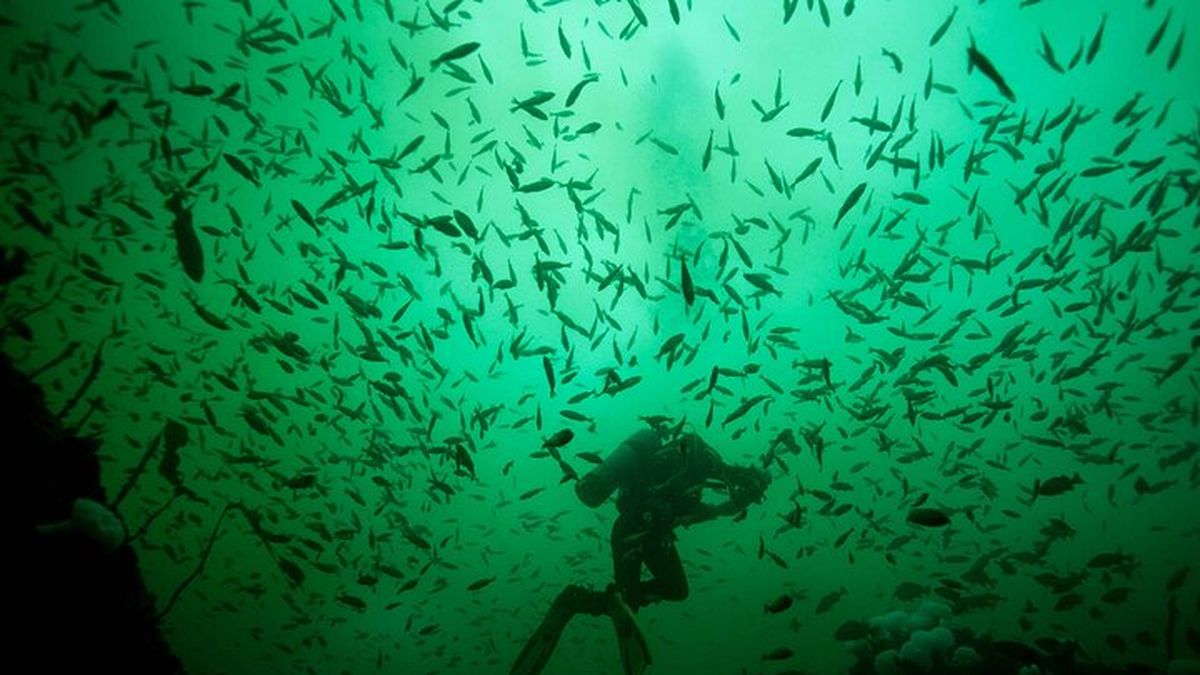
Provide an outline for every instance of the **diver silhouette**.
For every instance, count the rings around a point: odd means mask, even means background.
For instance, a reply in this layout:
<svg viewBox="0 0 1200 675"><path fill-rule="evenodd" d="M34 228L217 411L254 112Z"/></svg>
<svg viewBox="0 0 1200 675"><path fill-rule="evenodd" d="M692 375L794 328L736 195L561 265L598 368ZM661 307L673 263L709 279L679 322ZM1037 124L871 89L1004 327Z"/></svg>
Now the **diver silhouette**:
<svg viewBox="0 0 1200 675"><path fill-rule="evenodd" d="M695 433L685 432L682 424L670 425L664 417L642 417L652 425L631 435L594 469L576 483L576 494L585 505L594 508L604 503L614 491L620 490L616 502L619 514L613 526L611 542L615 581L602 591L571 583L558 594L546 615L513 664L510 675L536 675L548 661L566 624L578 613L610 617L615 627L625 675L640 675L651 661L646 642L632 614L641 607L662 600L682 601L688 594L687 579L676 547L674 529L744 512L750 504L762 501L771 478L763 468L727 465L718 453ZM730 498L721 504L707 504L700 497L706 487L725 490ZM643 564L653 576L647 581L640 577Z"/></svg>

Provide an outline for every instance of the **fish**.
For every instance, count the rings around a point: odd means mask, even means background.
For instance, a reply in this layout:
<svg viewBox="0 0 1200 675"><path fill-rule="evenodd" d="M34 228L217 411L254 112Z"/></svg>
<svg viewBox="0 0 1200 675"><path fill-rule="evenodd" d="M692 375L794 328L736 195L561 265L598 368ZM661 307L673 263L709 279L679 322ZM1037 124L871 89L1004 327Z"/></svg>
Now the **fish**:
<svg viewBox="0 0 1200 675"><path fill-rule="evenodd" d="M261 187L261 183L252 169L244 163L241 159L234 155L224 152L222 156L228 165L237 173L257 187Z"/></svg>
<svg viewBox="0 0 1200 675"><path fill-rule="evenodd" d="M1178 37L1171 51L1168 59L1167 68L1168 72L1173 71L1181 56L1186 31L1185 29L1181 29Z"/></svg>
<svg viewBox="0 0 1200 675"><path fill-rule="evenodd" d="M1030 505L1040 496L1045 497L1062 495L1074 489L1076 485L1082 484L1083 481L1080 474L1076 473L1071 476L1061 475L1054 476L1045 480L1037 479L1032 487Z"/></svg>
<svg viewBox="0 0 1200 675"><path fill-rule="evenodd" d="M560 416L573 421L592 423L593 422L593 418L573 410L569 409L564 409L559 412Z"/></svg>
<svg viewBox="0 0 1200 675"><path fill-rule="evenodd" d="M822 109L822 112L819 119L823 123L827 119L835 104L838 92L843 80L839 80L828 97Z"/></svg>
<svg viewBox="0 0 1200 675"><path fill-rule="evenodd" d="M920 205L927 205L931 203L929 199L917 192L907 191L908 192L893 193L893 198L906 201Z"/></svg>
<svg viewBox="0 0 1200 675"><path fill-rule="evenodd" d="M978 50L974 37L970 36L971 41L967 51L968 59L968 74L977 68L994 83L1004 97L1011 102L1016 102L1015 94L990 60Z"/></svg>
<svg viewBox="0 0 1200 675"><path fill-rule="evenodd" d="M763 293L767 293L779 296L783 294L773 285L764 273L743 273L743 278L750 282ZM748 260L748 255L743 258Z"/></svg>
<svg viewBox="0 0 1200 675"><path fill-rule="evenodd" d="M315 486L317 481L317 475L310 473L302 474L277 482L278 486L294 490L298 490L311 488Z"/></svg>
<svg viewBox="0 0 1200 675"><path fill-rule="evenodd" d="M850 118L850 121L863 125L873 132L878 131L885 133L893 131L892 126L881 120L857 116ZM886 146L886 143L882 143L878 152L882 152L882 148Z"/></svg>
<svg viewBox="0 0 1200 675"><path fill-rule="evenodd" d="M799 4L800 0L784 0L783 3L784 15L782 24L786 25L790 21L795 11Z"/></svg>
<svg viewBox="0 0 1200 675"><path fill-rule="evenodd" d="M548 116L539 107L551 100L556 96L553 92L538 90L525 99L513 99L510 112L521 110L540 120L549 120Z"/></svg>
<svg viewBox="0 0 1200 675"><path fill-rule="evenodd" d="M305 577L302 569L294 562L285 558L278 558L276 561L278 566L293 586L299 586L303 584Z"/></svg>
<svg viewBox="0 0 1200 675"><path fill-rule="evenodd" d="M544 487L537 487L524 492L518 497L518 501L524 501L530 499L535 496L545 491Z"/></svg>
<svg viewBox="0 0 1200 675"><path fill-rule="evenodd" d="M848 594L848 590L844 588L840 588L829 592L820 599L814 611L817 615L826 613L835 607L840 600Z"/></svg>
<svg viewBox="0 0 1200 675"><path fill-rule="evenodd" d="M453 215L458 228L460 230L473 240L478 241L480 237L478 230L469 215L455 208Z"/></svg>
<svg viewBox="0 0 1200 675"><path fill-rule="evenodd" d="M668 0L669 10L671 16L673 21L676 25L680 25L680 12L678 7L677 0Z"/></svg>
<svg viewBox="0 0 1200 675"><path fill-rule="evenodd" d="M321 232L313 216L302 203L295 199L291 199L290 204L293 208L294 212L298 215L303 222L307 224L319 235Z"/></svg>
<svg viewBox="0 0 1200 675"><path fill-rule="evenodd" d="M1169 593L1179 590L1181 588L1191 572L1191 567L1184 566L1174 572L1169 578L1166 585L1166 591Z"/></svg>
<svg viewBox="0 0 1200 675"><path fill-rule="evenodd" d="M482 589L493 583L496 579L496 577L485 577L472 582L467 586L467 590L474 592Z"/></svg>
<svg viewBox="0 0 1200 675"><path fill-rule="evenodd" d="M543 177L531 182L523 184L517 187L516 191L523 193L535 193L544 191L556 185L555 181L548 177Z"/></svg>
<svg viewBox="0 0 1200 675"><path fill-rule="evenodd" d="M1145 54L1149 56L1156 50L1164 35L1172 17L1173 9L1168 9L1162 22L1152 35L1145 50Z"/></svg>
<svg viewBox="0 0 1200 675"><path fill-rule="evenodd" d="M195 97L207 97L213 95L216 91L211 87L206 85L194 84L182 86L172 86L172 90L187 95Z"/></svg>
<svg viewBox="0 0 1200 675"><path fill-rule="evenodd" d="M1101 47L1103 35L1107 19L1107 14L1103 14L1100 23L1089 44L1086 54L1085 63L1089 65L1093 62Z"/></svg>
<svg viewBox="0 0 1200 675"><path fill-rule="evenodd" d="M800 138L823 135L824 132L820 130L806 127L796 127L786 131L787 135Z"/></svg>
<svg viewBox="0 0 1200 675"><path fill-rule="evenodd" d="M820 166L823 159L822 157L817 157L808 163L795 180L796 183L801 182L809 177L814 173L815 173Z"/></svg>
<svg viewBox="0 0 1200 675"><path fill-rule="evenodd" d="M548 356L543 355L542 360L542 364L545 376L549 386L551 399L555 396L556 382L554 368L548 357Z"/></svg>
<svg viewBox="0 0 1200 675"><path fill-rule="evenodd" d="M192 208L184 206L184 192L176 191L168 199L165 206L173 213L172 228L176 243L176 252L187 276L194 282L199 283L203 281L205 268L203 251L193 223Z"/></svg>
<svg viewBox="0 0 1200 675"><path fill-rule="evenodd" d="M908 523L919 525L926 527L942 527L950 523L950 518L945 512L937 508L925 507L918 507L910 510L906 519Z"/></svg>
<svg viewBox="0 0 1200 675"><path fill-rule="evenodd" d="M438 216L440 217L427 218L424 222L425 225L433 227L434 229L448 237L457 238L462 236L462 232L454 222L451 216Z"/></svg>
<svg viewBox="0 0 1200 675"><path fill-rule="evenodd" d="M357 611L364 611L367 607L367 603L362 599L356 596L346 593L340 593L335 598L338 602L348 607Z"/></svg>
<svg viewBox="0 0 1200 675"><path fill-rule="evenodd" d="M599 76L594 74L589 74L579 81L569 92L564 104L566 108L571 108L578 99L584 88L588 85L599 80Z"/></svg>
<svg viewBox="0 0 1200 675"><path fill-rule="evenodd" d="M890 59L893 68L897 74L901 74L903 71L903 63L899 55L892 51L885 48L881 48L882 55Z"/></svg>
<svg viewBox="0 0 1200 675"><path fill-rule="evenodd" d="M630 8L639 24L644 27L649 27L648 19L637 0L628 0Z"/></svg>
<svg viewBox="0 0 1200 675"><path fill-rule="evenodd" d="M570 59L572 55L572 49L570 43L563 30L562 22L560 18L557 28L557 34L560 48L567 59Z"/></svg>
<svg viewBox="0 0 1200 675"><path fill-rule="evenodd" d="M730 22L726 16L722 14L722 18L725 26L730 35L734 40L736 42L740 42L740 36L738 32Z"/></svg>
<svg viewBox="0 0 1200 675"><path fill-rule="evenodd" d="M793 649L786 647L780 647L764 653L762 655L761 660L766 661L782 661L792 658L795 654Z"/></svg>
<svg viewBox="0 0 1200 675"><path fill-rule="evenodd" d="M688 270L686 260L680 258L681 272L681 291L684 297L686 305L693 306L695 299L695 291L691 276Z"/></svg>
<svg viewBox="0 0 1200 675"><path fill-rule="evenodd" d="M764 394L759 394L743 400L743 402L723 420L722 427L728 426L730 423L739 419L751 410L755 406L762 402L767 401L770 397Z"/></svg>
<svg viewBox="0 0 1200 675"><path fill-rule="evenodd" d="M574 432L570 429L562 429L552 435L545 440L542 445L543 448L555 449L563 447L572 441L574 437Z"/></svg>
<svg viewBox="0 0 1200 675"><path fill-rule="evenodd" d="M430 69L436 69L439 65L457 60L463 58L472 54L480 48L480 43L476 42L466 42L442 53L430 61Z"/></svg>
<svg viewBox="0 0 1200 675"><path fill-rule="evenodd" d="M17 202L14 207L21 219L22 223L45 236L51 236L52 232L51 225L38 216L26 203Z"/></svg>
<svg viewBox="0 0 1200 675"><path fill-rule="evenodd" d="M931 36L928 44L931 48L938 43L946 33L953 21L957 12L958 7L956 4L952 10L937 28Z"/></svg>
<svg viewBox="0 0 1200 675"><path fill-rule="evenodd" d="M843 202L835 219L833 227L835 230L845 216L858 202L867 188L867 182L861 182L849 192Z"/></svg>
<svg viewBox="0 0 1200 675"><path fill-rule="evenodd" d="M790 594L783 594L765 605L764 610L765 613L777 614L785 611L793 605L793 596Z"/></svg>
<svg viewBox="0 0 1200 675"><path fill-rule="evenodd" d="M1040 35L1043 50L1038 53L1043 59L1052 69L1061 74L1065 73L1063 67L1058 63L1053 51L1053 49L1044 31Z"/></svg>

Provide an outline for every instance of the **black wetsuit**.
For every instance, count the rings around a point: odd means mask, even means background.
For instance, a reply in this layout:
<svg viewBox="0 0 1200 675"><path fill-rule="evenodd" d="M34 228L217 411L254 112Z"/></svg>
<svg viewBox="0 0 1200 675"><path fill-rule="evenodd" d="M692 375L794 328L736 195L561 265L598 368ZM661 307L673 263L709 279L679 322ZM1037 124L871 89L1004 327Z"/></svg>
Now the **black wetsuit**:
<svg viewBox="0 0 1200 675"><path fill-rule="evenodd" d="M688 594L687 579L675 545L674 527L679 524L699 522L720 514L719 508L701 502L701 492L709 480L723 478L727 467L717 453L694 433L671 438L649 428L630 436L600 465L577 482L576 493L590 507L600 506L616 489L619 515L613 527L611 543L616 584L632 609L660 600L683 600ZM643 563L654 577L646 582L640 578Z"/></svg>

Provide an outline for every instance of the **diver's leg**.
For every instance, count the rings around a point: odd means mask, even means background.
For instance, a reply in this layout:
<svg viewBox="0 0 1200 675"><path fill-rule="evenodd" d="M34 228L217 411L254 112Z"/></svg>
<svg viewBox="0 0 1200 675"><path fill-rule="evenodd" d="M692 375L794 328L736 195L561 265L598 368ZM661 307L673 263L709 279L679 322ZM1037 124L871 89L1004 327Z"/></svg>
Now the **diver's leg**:
<svg viewBox="0 0 1200 675"><path fill-rule="evenodd" d="M577 613L596 615L610 614L611 602L610 594L573 584L566 586L555 599L542 622L527 642L510 670L510 675L536 675L545 667L567 623Z"/></svg>
<svg viewBox="0 0 1200 675"><path fill-rule="evenodd" d="M624 595L626 601L637 605L636 599L640 597L640 580L642 563L642 544L645 534L633 517L622 514L614 522L611 540L615 585Z"/></svg>
<svg viewBox="0 0 1200 675"><path fill-rule="evenodd" d="M641 583L640 602L644 605L662 600L677 601L685 599L688 594L688 585L685 571L672 535L668 534L663 539L647 543L644 561L654 578Z"/></svg>
<svg viewBox="0 0 1200 675"><path fill-rule="evenodd" d="M651 660L646 641L634 617L631 607L636 608L641 602L642 583L640 579L643 551L646 534L643 523L622 513L614 524L612 534L612 548L615 582L608 590L609 605L608 611L615 628L621 661L626 675L641 675Z"/></svg>
<svg viewBox="0 0 1200 675"><path fill-rule="evenodd" d="M649 533L631 517L621 515L614 525L612 541L616 585L622 592L625 600L634 612L644 605L663 600L679 601L687 598L688 590L686 575L671 532ZM654 577L647 581L641 581L641 568L644 563Z"/></svg>

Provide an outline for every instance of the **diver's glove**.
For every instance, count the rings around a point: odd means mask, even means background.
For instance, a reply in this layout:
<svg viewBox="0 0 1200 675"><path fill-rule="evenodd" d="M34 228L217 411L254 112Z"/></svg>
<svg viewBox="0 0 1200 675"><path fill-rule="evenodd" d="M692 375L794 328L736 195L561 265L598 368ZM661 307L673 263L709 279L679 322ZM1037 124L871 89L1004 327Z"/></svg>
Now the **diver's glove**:
<svg viewBox="0 0 1200 675"><path fill-rule="evenodd" d="M730 467L726 480L730 494L730 500L744 508L752 503L760 503L765 500L765 492L770 483L770 475L766 470L750 466L752 467Z"/></svg>

